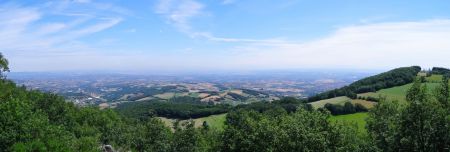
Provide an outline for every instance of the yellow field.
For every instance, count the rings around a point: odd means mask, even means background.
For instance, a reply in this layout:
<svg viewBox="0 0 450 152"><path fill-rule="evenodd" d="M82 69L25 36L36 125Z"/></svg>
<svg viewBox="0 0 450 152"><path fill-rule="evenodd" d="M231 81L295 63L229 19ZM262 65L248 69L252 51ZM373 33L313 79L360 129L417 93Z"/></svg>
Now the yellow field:
<svg viewBox="0 0 450 152"><path fill-rule="evenodd" d="M328 103L333 104L344 104L346 102L351 102L351 99L345 96L341 96L343 97L337 97L329 99L321 100L309 103L316 109L323 107L324 107L324 105Z"/></svg>
<svg viewBox="0 0 450 152"><path fill-rule="evenodd" d="M354 100L349 98L345 96L340 96L342 97L337 97L329 99L321 100L314 102L309 103L316 109L323 107L324 107L324 105L328 103L333 104L340 104L342 105L347 102L352 102L350 103L354 104L358 103L369 109L373 107L376 103L377 102L373 102L364 100L356 99Z"/></svg>

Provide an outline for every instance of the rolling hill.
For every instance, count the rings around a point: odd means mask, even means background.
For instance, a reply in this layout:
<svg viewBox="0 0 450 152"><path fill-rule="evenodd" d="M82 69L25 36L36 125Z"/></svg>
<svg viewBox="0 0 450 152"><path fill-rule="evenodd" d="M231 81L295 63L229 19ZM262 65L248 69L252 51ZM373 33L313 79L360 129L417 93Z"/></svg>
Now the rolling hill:
<svg viewBox="0 0 450 152"><path fill-rule="evenodd" d="M353 99L356 99L358 93L374 92L382 89L394 87L404 85L413 82L421 68L418 66L413 66L409 67L404 67L398 68L382 73L362 79L350 84L350 85L341 88L328 91L324 92L308 98L308 101L312 102L321 100L326 99L334 98L335 97L346 96Z"/></svg>

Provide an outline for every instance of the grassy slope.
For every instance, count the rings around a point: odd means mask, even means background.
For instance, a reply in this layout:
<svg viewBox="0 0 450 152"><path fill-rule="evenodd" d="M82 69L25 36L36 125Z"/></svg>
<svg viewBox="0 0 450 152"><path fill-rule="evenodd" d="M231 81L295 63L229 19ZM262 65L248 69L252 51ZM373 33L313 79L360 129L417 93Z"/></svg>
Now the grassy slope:
<svg viewBox="0 0 450 152"><path fill-rule="evenodd" d="M441 81L443 77L442 75L431 75L430 77L426 77L427 82L437 83L441 82Z"/></svg>
<svg viewBox="0 0 450 152"><path fill-rule="evenodd" d="M350 102L354 104L358 103L364 106L369 109L373 107L373 106L377 103L364 100L357 99L353 100L347 97L343 96L339 97L337 97L329 99L321 100L314 102L309 103L316 109L323 107L324 105L328 103L333 104L339 104L343 105L346 102Z"/></svg>
<svg viewBox="0 0 450 152"><path fill-rule="evenodd" d="M358 94L358 96L369 96L373 97L386 96L387 100L390 101L397 100L401 103L402 102L406 102L405 98L407 91L412 85L412 83L405 85L391 88L385 89L380 90L376 92L373 92ZM425 83L427 86L429 93L431 94L436 87L439 86L443 76L441 75L433 75L431 76L426 78L427 83Z"/></svg>
<svg viewBox="0 0 450 152"><path fill-rule="evenodd" d="M388 101L397 100L401 102L406 102L405 98L407 91L412 85L412 83L401 86L385 89L380 90L376 92L373 92L358 94L358 96L367 96L378 97L381 95L386 97ZM329 121L338 122L355 122L357 125L360 132L366 132L365 126L366 124L367 113L356 113L354 114L331 116ZM315 108L321 107L327 103L340 104L352 99L344 97L331 98L333 99L322 100L311 103ZM425 79L429 82L424 84L426 84L430 93L438 86L440 85L439 83L442 79L442 75L433 75ZM353 103L357 102L363 104L365 103L358 100L352 100ZM372 104L365 106L374 106Z"/></svg>
<svg viewBox="0 0 450 152"><path fill-rule="evenodd" d="M343 104L348 101L351 101L351 99L347 97L343 96L341 97L337 97L329 99L321 100L314 102L309 103L315 108L317 109L318 108L322 107L326 104L328 103L335 104Z"/></svg>
<svg viewBox="0 0 450 152"><path fill-rule="evenodd" d="M195 126L197 127L201 127L203 123L203 121L206 121L210 127L215 129L222 130L224 129L225 124L226 114L221 114L217 115L211 115L211 116L194 119L191 119L195 122ZM172 127L174 121L175 123L176 119L170 119L162 117L158 117L166 124L166 126ZM190 121L188 120L181 120L181 122Z"/></svg>
<svg viewBox="0 0 450 152"><path fill-rule="evenodd" d="M340 115L336 116L332 116L328 119L332 122L339 122L352 123L356 123L357 126L360 133L365 133L367 132L365 127L366 123L365 119L369 116L368 115L367 113L356 113L354 114Z"/></svg>
<svg viewBox="0 0 450 152"><path fill-rule="evenodd" d="M373 97L386 96L386 99L389 101L397 100L400 102L406 102L405 98L407 90L413 85L411 84L406 84L406 85L395 87L387 89L383 89L376 92L373 92L358 94L358 96L369 96ZM439 86L439 83L426 83L427 86L430 93L438 86Z"/></svg>

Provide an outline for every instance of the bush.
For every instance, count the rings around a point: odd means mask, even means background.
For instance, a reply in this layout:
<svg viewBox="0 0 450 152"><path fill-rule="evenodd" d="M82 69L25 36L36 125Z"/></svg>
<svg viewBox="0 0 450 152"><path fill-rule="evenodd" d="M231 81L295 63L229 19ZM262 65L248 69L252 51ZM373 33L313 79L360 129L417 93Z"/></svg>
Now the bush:
<svg viewBox="0 0 450 152"><path fill-rule="evenodd" d="M358 103L354 105L352 103L348 102L347 102L343 104L345 105L335 104L331 104L329 103L325 104L324 109L326 109L331 112L332 115L336 115L351 114L359 112L367 112L368 110L367 108L362 105Z"/></svg>

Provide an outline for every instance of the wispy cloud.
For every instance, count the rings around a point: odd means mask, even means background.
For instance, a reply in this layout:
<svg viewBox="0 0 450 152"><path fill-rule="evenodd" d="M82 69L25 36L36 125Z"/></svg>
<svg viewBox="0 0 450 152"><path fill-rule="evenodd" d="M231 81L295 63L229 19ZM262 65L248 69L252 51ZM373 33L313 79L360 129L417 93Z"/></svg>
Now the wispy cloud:
<svg viewBox="0 0 450 152"><path fill-rule="evenodd" d="M75 42L79 43L79 38L103 31L112 27L119 23L123 20L121 16L116 13L109 13L113 15L108 16L96 14L86 14L91 12L95 12L95 10L89 10L73 11L73 7L77 7L75 4L71 5L67 3L90 3L90 1L76 1L70 2L66 1L62 1L59 3L54 2L32 7L27 7L16 4L8 4L0 5L0 50L6 54L16 55L23 55L32 56L38 54L45 54L49 55L60 54L63 52L72 52L72 50L61 49L66 45L70 45ZM45 20L43 16L63 17L65 19L60 21L56 20ZM57 11L50 9L52 8L56 8L60 9ZM81 52L89 50L77 50Z"/></svg>
<svg viewBox="0 0 450 152"><path fill-rule="evenodd" d="M161 15L165 18L168 23L172 25L180 31L186 34L192 38L201 38L206 39L211 41L226 42L244 42L261 43L279 43L283 41L275 39L255 39L237 38L219 37L209 32L205 31L201 31L192 26L192 20L198 17L209 13L205 11L205 5L197 1L193 0L160 0L156 7L155 12ZM234 3L234 0L226 0L221 3L226 4Z"/></svg>
<svg viewBox="0 0 450 152"><path fill-rule="evenodd" d="M86 0L79 0L77 1L51 1L40 5L26 6L14 3L0 4L0 52L4 53L11 61L11 67L14 71L31 69L35 70L46 69L61 69L78 67L80 69L89 68L79 62L87 58L90 56L93 58L107 58L105 51L98 49L90 43L83 42L82 39L86 37L109 29L122 22L124 17L129 13L125 9L109 4L98 3Z"/></svg>
<svg viewBox="0 0 450 152"><path fill-rule="evenodd" d="M163 15L167 20L169 23L173 25L181 31L184 32L189 33L193 32L192 29L190 21L197 16L202 14L203 8L204 8L203 4L200 3L193 0L160 0L159 4L156 7L156 13Z"/></svg>

